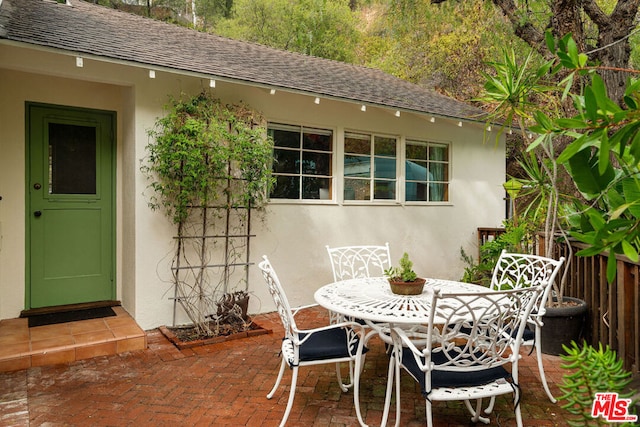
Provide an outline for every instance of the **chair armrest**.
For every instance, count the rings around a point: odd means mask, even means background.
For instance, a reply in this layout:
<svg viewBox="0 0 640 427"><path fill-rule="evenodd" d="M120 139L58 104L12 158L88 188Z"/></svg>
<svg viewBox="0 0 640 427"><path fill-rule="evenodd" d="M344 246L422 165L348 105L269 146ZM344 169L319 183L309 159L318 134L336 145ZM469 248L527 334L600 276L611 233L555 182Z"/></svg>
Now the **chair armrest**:
<svg viewBox="0 0 640 427"><path fill-rule="evenodd" d="M406 330L400 327L393 327L391 330L391 335L395 346L406 347L412 351L417 362L420 362L419 358L425 356L429 346L425 346L425 350L420 350L415 343L415 338L419 338L420 342L424 343L427 338L424 333L419 333L414 330Z"/></svg>
<svg viewBox="0 0 640 427"><path fill-rule="evenodd" d="M321 327L311 329L301 330L297 329L296 332L297 332L296 336L299 337L301 333L305 334L304 338L300 340L296 340L296 345L300 345L309 339L313 334L317 332L339 328L351 328L357 334L361 335L363 338L365 331L365 327L357 322L343 322L335 324L331 324Z"/></svg>
<svg viewBox="0 0 640 427"><path fill-rule="evenodd" d="M312 304L301 306L294 308L292 308L292 315L294 316L301 310L314 307L319 305L317 303L313 303L315 304Z"/></svg>

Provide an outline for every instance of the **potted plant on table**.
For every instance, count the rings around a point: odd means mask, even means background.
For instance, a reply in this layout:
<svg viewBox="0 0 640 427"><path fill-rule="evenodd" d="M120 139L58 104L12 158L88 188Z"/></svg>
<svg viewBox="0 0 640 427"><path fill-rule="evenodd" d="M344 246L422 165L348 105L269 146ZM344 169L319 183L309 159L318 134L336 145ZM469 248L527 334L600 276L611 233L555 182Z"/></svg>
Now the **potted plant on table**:
<svg viewBox="0 0 640 427"><path fill-rule="evenodd" d="M399 267L391 267L385 270L384 273L390 284L391 290L394 294L403 295L418 295L422 293L426 279L418 277L416 273L413 270L413 263L409 258L409 254L405 252L399 262Z"/></svg>

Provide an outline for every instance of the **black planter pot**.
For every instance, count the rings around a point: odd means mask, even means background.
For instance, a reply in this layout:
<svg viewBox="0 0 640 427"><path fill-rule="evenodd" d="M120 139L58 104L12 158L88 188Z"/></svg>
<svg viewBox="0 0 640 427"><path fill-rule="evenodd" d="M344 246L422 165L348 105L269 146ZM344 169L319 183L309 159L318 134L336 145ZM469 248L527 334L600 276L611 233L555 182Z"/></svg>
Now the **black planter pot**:
<svg viewBox="0 0 640 427"><path fill-rule="evenodd" d="M558 355L565 354L562 345L568 345L573 341L579 344L581 343L586 322L587 306L586 302L580 299L568 297L564 297L563 301L574 301L576 305L563 306L559 307L547 307L546 312L543 318L544 325L541 331L541 351L546 354Z"/></svg>

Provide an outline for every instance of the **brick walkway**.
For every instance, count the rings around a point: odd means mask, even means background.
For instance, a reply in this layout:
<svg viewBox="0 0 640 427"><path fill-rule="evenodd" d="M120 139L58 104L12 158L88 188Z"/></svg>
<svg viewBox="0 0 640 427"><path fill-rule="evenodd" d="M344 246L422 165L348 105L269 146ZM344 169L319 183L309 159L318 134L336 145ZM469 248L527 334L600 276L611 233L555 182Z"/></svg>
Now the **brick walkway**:
<svg viewBox="0 0 640 427"><path fill-rule="evenodd" d="M254 317L257 323L275 332L271 334L179 351L157 330L147 331L148 349L52 366L40 367L0 374L0 425L7 426L259 426L277 426L283 414L288 394L289 374L285 374L283 383L272 400L267 400L266 395L275 381L280 361L278 353L281 339L281 328L274 313ZM301 367L295 402L287 425L304 427L315 426L357 426L352 392L342 393L337 384L333 366ZM526 426L566 426L567 413L548 400L537 377L537 368L534 356L524 356L521 363L522 411ZM386 383L387 360L381 341L373 339L362 379L361 404L366 421L372 426L380 423ZM425 426L424 401L408 377L403 376L401 426ZM434 404L435 426L470 426L469 416L460 402ZM507 398L499 398L490 425L515 426L512 409ZM558 357L546 356L546 371L554 393L559 392L554 384L562 380ZM301 327L327 323L327 317L322 309L313 309L298 318Z"/></svg>

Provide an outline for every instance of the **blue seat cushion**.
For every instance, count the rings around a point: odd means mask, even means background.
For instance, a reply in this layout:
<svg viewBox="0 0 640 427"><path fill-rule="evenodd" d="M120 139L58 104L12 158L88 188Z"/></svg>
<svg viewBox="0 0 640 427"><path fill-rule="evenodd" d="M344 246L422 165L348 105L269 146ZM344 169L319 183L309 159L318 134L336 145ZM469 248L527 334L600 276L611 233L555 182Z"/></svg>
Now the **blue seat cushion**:
<svg viewBox="0 0 640 427"><path fill-rule="evenodd" d="M349 357L350 353L347 344L347 331L343 328L334 328L326 330L315 332L301 345L299 351L300 361L309 361L322 360L345 357ZM359 340L357 337L354 343L353 351L355 354ZM307 334L302 332L299 339L303 339ZM363 347L363 354L367 352L369 348Z"/></svg>
<svg viewBox="0 0 640 427"><path fill-rule="evenodd" d="M535 338L535 331L531 329L527 326L524 330L522 339L524 340L522 341L527 341L534 340Z"/></svg>
<svg viewBox="0 0 640 427"><path fill-rule="evenodd" d="M511 380L511 376L509 372L501 366L474 371L445 371L434 369L431 374L431 388L454 387L468 387L485 385L500 379ZM423 396L427 398L431 390L426 390L426 384L425 373L418 366L411 350L407 348L403 348L402 363L409 373L419 382ZM443 363L446 358L440 353L433 353L432 360L436 366ZM424 364L424 357L422 361Z"/></svg>

